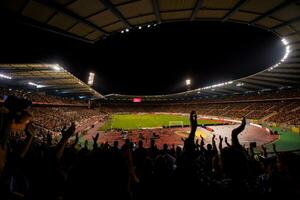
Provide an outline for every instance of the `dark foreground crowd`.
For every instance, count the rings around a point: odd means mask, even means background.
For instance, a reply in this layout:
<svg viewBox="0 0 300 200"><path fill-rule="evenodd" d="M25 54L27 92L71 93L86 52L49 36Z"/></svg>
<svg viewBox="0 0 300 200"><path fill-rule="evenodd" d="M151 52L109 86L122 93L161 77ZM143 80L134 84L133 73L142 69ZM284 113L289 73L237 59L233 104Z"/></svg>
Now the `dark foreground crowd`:
<svg viewBox="0 0 300 200"><path fill-rule="evenodd" d="M273 145L275 154L269 155L266 150L259 156L255 154L253 145L248 150L240 145L238 137L245 127L246 123L244 117L240 126L232 131L231 142L221 136L217 145L214 136L211 144L204 144L204 140L195 140L195 134L197 127L197 115L193 110L190 116L191 130L189 136L183 142L183 148L164 145L162 149L157 148L153 139L150 148L143 148L143 141L139 141L137 148L128 140L121 148L116 140L112 147L107 143L97 144L99 133L93 139L93 149L88 149L87 145L79 149L78 136L75 132L75 124L61 129L61 140L55 145L51 137L47 137L43 142L36 142L33 127L31 123L33 117L26 111L27 105L21 102L19 107L11 104L20 103L16 100L5 103L1 112L0 141L0 199L36 199L40 200L49 199L57 200L80 199L180 199L198 199L207 195L211 197L216 196L232 197L234 195L246 197L255 196L300 195L300 160L298 155L291 153L278 153ZM11 134L11 130L15 125L24 126L25 137ZM76 138L71 141L71 137Z"/></svg>

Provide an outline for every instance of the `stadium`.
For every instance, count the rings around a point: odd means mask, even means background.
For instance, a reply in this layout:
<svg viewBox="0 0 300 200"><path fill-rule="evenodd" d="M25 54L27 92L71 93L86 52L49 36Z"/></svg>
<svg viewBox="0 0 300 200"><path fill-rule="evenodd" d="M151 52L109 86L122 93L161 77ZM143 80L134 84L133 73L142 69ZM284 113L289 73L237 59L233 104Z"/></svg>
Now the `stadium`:
<svg viewBox="0 0 300 200"><path fill-rule="evenodd" d="M272 197L276 195L300 195L300 1L295 0L71 0L5 0L0 3L1 26L3 31L0 36L3 46L0 59L1 124L0 130L0 199L72 199L76 198L93 199L103 198L142 199L158 199L162 198L187 199L203 195L216 196L237 195L247 195ZM182 73L184 84L175 84ZM176 45L167 42L176 37ZM167 61L159 61L161 55L165 56ZM229 64L239 67L225 69ZM159 35L166 34L165 38L158 40ZM183 74L190 64L189 73ZM87 71L89 76L86 81L84 76ZM146 48L138 48L141 42ZM227 58L232 60L224 66Z"/></svg>

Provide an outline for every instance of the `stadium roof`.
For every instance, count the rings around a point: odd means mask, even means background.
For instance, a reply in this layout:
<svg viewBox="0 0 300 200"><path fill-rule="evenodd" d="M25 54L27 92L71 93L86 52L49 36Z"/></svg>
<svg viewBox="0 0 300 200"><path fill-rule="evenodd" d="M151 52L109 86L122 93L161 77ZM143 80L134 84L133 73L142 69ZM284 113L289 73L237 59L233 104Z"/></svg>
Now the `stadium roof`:
<svg viewBox="0 0 300 200"><path fill-rule="evenodd" d="M90 98L100 98L103 96L93 89L88 85L77 78L69 72L57 64L0 64L0 79L1 83L10 86L17 86L21 88L31 88L36 89L39 91L50 93L59 96L75 97Z"/></svg>
<svg viewBox="0 0 300 200"><path fill-rule="evenodd" d="M193 0L50 0L4 0L0 2L4 5L1 14L6 13L7 17L32 26L76 39L92 43L112 34L119 33L123 30L137 29L142 26L175 21L211 21L234 22L247 24L271 31L280 36L285 37L291 42L299 41L300 19L300 9L299 0Z"/></svg>

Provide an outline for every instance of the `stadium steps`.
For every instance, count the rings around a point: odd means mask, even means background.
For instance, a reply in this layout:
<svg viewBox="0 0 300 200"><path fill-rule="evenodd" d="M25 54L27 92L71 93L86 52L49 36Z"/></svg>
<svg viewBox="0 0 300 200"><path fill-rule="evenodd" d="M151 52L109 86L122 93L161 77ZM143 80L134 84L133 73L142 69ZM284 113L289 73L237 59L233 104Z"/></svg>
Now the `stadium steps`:
<svg viewBox="0 0 300 200"><path fill-rule="evenodd" d="M270 118L273 117L273 116L278 114L279 113L275 111L271 113L260 119L260 121L265 121Z"/></svg>
<svg viewBox="0 0 300 200"><path fill-rule="evenodd" d="M299 106L295 108L290 111L290 112L294 112L300 109L300 106Z"/></svg>
<svg viewBox="0 0 300 200"><path fill-rule="evenodd" d="M253 110L249 112L244 116L246 117L250 114L256 111L254 110Z"/></svg>
<svg viewBox="0 0 300 200"><path fill-rule="evenodd" d="M250 107L252 106L250 105L247 106L240 110L246 110ZM248 112L248 114L249 114L249 113Z"/></svg>

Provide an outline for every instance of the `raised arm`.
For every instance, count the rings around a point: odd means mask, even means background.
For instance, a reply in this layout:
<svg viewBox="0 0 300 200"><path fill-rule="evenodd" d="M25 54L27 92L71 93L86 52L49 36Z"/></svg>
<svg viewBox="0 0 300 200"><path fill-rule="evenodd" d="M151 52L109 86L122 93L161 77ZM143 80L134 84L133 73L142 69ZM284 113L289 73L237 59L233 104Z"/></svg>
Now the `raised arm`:
<svg viewBox="0 0 300 200"><path fill-rule="evenodd" d="M215 135L213 135L212 140L213 151L216 152L217 152L217 148L215 140Z"/></svg>
<svg viewBox="0 0 300 200"><path fill-rule="evenodd" d="M272 145L274 153L278 156L279 154L276 148L276 144L274 142Z"/></svg>
<svg viewBox="0 0 300 200"><path fill-rule="evenodd" d="M247 118L243 117L242 122L240 126L232 130L231 138L232 140L232 146L240 146L239 140L238 139L238 135L245 129L246 123L246 119Z"/></svg>
<svg viewBox="0 0 300 200"><path fill-rule="evenodd" d="M57 143L56 151L56 155L57 159L60 159L62 157L65 147L66 143L67 145L68 140L75 132L75 123L73 122L70 127L66 130L64 129L60 132L62 132L62 137L58 144Z"/></svg>
<svg viewBox="0 0 300 200"><path fill-rule="evenodd" d="M195 111L191 111L190 116L191 131L188 138L192 141L194 141L195 137L195 135L197 127L197 115Z"/></svg>
<svg viewBox="0 0 300 200"><path fill-rule="evenodd" d="M32 123L28 123L30 124L27 124L25 129L26 139L25 139L23 148L21 150L20 154L20 158L22 158L23 159L26 155L32 143L34 137L34 133L32 129L33 127L32 128Z"/></svg>
<svg viewBox="0 0 300 200"><path fill-rule="evenodd" d="M225 137L225 142L228 147L232 146L228 143L227 137Z"/></svg>
<svg viewBox="0 0 300 200"><path fill-rule="evenodd" d="M221 153L222 149L222 145L223 139L221 135L219 137L219 150Z"/></svg>
<svg viewBox="0 0 300 200"><path fill-rule="evenodd" d="M200 135L201 139L200 146L200 151L202 152L206 150L204 146L205 146L204 139L202 136L203 135Z"/></svg>
<svg viewBox="0 0 300 200"><path fill-rule="evenodd" d="M98 132L94 138L92 135L93 143L93 148L94 150L98 148L98 143L97 142L99 137L99 133Z"/></svg>

